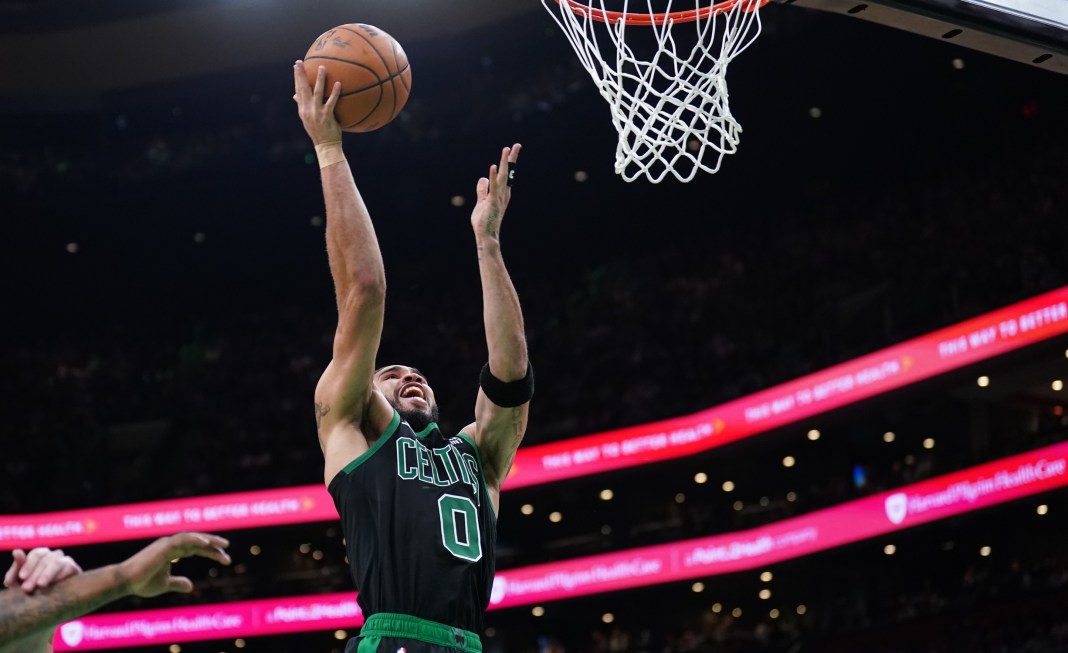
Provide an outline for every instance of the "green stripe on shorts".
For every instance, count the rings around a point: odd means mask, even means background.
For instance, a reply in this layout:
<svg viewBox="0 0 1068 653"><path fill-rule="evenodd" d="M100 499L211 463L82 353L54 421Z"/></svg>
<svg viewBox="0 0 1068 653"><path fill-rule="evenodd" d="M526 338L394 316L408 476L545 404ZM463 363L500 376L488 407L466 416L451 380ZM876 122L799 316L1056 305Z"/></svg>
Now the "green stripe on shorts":
<svg viewBox="0 0 1068 653"><path fill-rule="evenodd" d="M386 637L409 638L454 649L468 653L481 653L482 645L478 635L470 631L407 615L391 613L377 613L368 617L360 632L360 638L376 639ZM363 653L362 640L359 653Z"/></svg>

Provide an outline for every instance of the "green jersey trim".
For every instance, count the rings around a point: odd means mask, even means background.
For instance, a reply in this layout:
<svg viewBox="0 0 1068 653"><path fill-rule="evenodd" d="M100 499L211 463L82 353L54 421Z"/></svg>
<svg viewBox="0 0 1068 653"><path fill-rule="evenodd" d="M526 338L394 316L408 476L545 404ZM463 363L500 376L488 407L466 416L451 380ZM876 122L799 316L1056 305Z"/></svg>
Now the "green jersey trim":
<svg viewBox="0 0 1068 653"><path fill-rule="evenodd" d="M432 422L420 431L415 433L415 436L420 439L428 436L433 429L438 429L437 423Z"/></svg>
<svg viewBox="0 0 1068 653"><path fill-rule="evenodd" d="M395 432L399 426L401 421L399 413L395 409L392 418L386 430L369 449L347 465L341 472L349 474L376 453Z"/></svg>

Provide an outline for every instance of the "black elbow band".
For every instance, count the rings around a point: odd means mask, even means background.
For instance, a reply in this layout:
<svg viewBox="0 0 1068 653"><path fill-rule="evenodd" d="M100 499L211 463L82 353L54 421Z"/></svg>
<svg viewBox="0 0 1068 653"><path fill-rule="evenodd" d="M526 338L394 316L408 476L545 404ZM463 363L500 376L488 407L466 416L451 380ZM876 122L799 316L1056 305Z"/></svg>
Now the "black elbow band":
<svg viewBox="0 0 1068 653"><path fill-rule="evenodd" d="M531 400L534 390L534 383L532 367L528 362L527 372L523 379L510 382L504 382L494 377L491 372L488 363L482 368L480 379L480 386L488 398L497 406L508 408L521 406Z"/></svg>

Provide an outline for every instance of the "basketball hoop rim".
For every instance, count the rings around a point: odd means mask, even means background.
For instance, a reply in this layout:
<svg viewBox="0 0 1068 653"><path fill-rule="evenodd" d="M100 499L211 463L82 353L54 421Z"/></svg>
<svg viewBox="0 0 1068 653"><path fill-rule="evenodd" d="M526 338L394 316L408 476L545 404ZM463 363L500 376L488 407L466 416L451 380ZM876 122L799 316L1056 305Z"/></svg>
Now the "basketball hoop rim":
<svg viewBox="0 0 1068 653"><path fill-rule="evenodd" d="M577 0L554 0L560 5L579 15L587 14L591 20L612 24L623 22L628 25L662 25L668 22L683 23L706 19L710 17L731 11L738 5L743 5L742 10L750 13L767 4L770 0L726 0L698 9L656 14L648 13L626 13L597 9Z"/></svg>

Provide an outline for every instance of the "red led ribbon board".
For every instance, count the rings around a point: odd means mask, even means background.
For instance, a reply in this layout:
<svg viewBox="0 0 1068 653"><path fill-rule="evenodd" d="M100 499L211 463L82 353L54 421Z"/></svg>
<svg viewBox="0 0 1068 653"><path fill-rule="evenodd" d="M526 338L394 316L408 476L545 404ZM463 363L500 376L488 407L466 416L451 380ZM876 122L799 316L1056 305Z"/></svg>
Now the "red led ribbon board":
<svg viewBox="0 0 1068 653"><path fill-rule="evenodd" d="M1068 443L1062 443L750 530L497 572L494 582L489 609L497 609L748 570L826 550L884 534L1068 486ZM55 651L89 650L294 632L356 627L364 622L353 593L340 593L89 616L62 625L55 640Z"/></svg>

